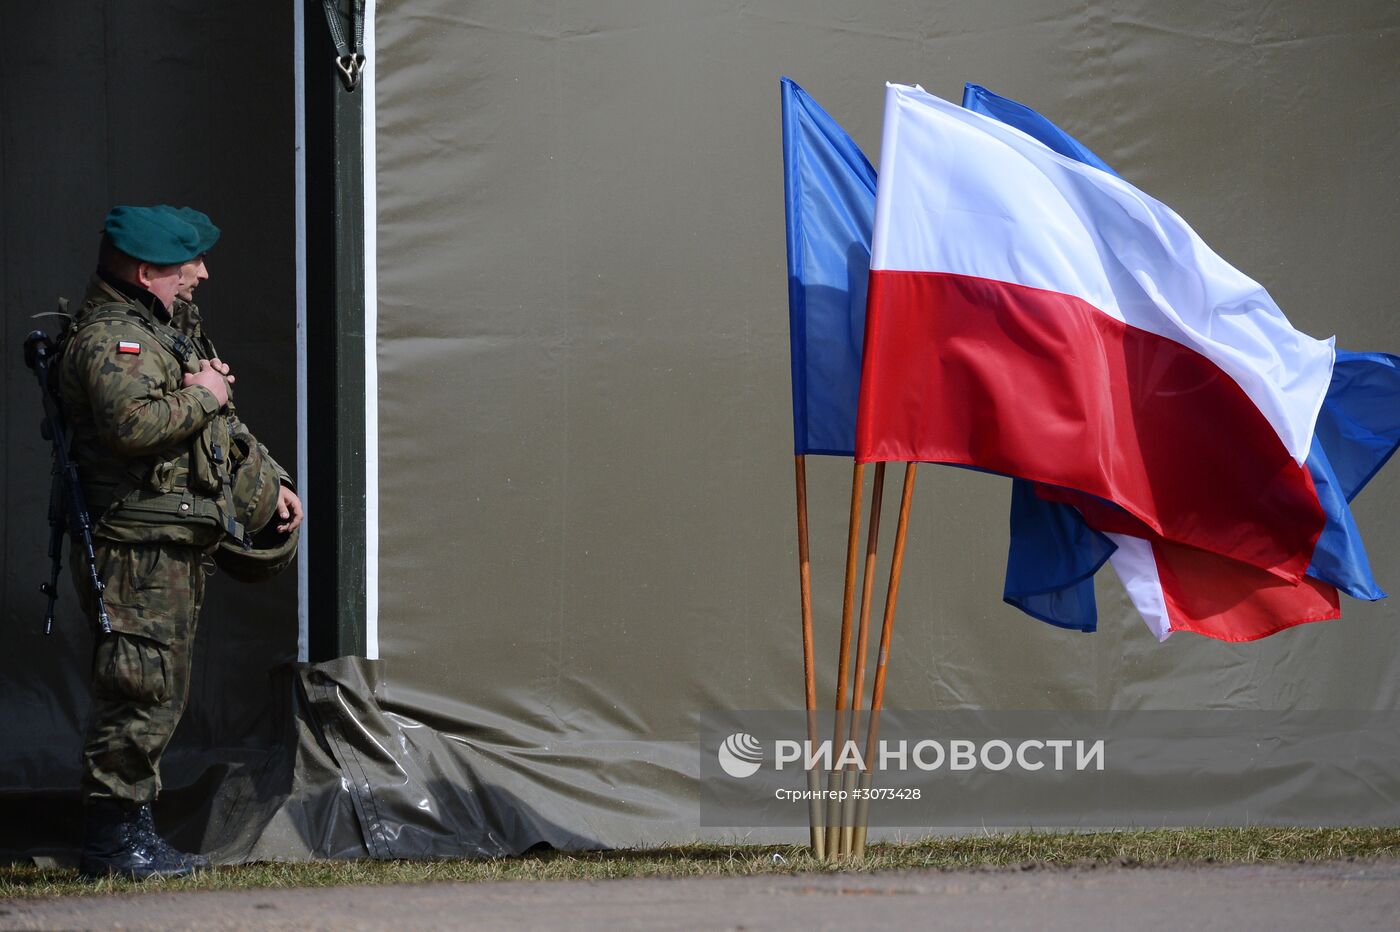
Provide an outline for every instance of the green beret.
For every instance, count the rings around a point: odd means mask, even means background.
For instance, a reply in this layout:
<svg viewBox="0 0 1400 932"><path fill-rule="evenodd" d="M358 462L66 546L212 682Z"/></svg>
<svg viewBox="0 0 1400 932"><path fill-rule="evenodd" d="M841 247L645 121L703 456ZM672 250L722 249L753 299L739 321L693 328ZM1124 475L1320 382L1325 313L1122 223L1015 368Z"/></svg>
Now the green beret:
<svg viewBox="0 0 1400 932"><path fill-rule="evenodd" d="M210 251L220 237L220 230L210 219L207 214L190 207L174 207L167 205L159 205L159 209L165 210L195 228L199 235L199 253L204 254Z"/></svg>
<svg viewBox="0 0 1400 932"><path fill-rule="evenodd" d="M163 266L182 264L200 255L201 235L194 226L169 210L154 207L116 206L107 214L104 231L118 250L140 261Z"/></svg>

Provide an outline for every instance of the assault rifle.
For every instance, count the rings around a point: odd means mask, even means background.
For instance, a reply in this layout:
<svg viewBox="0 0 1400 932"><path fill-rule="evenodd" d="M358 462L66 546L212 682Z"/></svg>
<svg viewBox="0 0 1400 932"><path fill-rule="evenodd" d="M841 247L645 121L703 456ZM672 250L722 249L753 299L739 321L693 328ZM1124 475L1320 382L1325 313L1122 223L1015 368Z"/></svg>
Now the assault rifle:
<svg viewBox="0 0 1400 932"><path fill-rule="evenodd" d="M77 467L71 458L61 403L55 391L53 365L58 355L58 348L45 331L37 330L29 335L24 344L24 362L35 374L42 392L44 413L40 434L52 444L53 460L49 507L51 578L39 588L48 598L44 630L45 635L51 634L61 569L64 532L71 532L82 544L85 551L89 582L96 602L98 626L104 636L112 631L103 596L104 585L98 571L92 535L92 525L80 484Z"/></svg>

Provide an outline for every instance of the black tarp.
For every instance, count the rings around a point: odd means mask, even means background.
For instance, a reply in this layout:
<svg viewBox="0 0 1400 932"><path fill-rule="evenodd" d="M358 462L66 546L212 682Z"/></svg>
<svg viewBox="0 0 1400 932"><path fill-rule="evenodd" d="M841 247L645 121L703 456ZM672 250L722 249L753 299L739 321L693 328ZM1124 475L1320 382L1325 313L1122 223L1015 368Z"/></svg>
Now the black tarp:
<svg viewBox="0 0 1400 932"><path fill-rule="evenodd" d="M88 700L87 672L92 641L65 577L53 636L41 635L44 602L37 585L46 578L48 444L39 436L39 393L31 373L21 364L21 346L35 313L52 311L60 294L78 300L93 268L104 215L114 203L190 204L208 212L224 233L207 262L212 276L197 295L219 349L235 368L240 413L288 468L296 467L295 245L293 44L291 4L261 5L255 16L245 5L190 2L129 3L61 1L0 4L0 248L0 374L0 422L3 426L0 527L0 849L13 853L71 843L81 817L75 804L78 753ZM279 707L269 686L271 670L297 658L296 576L289 574L264 586L240 586L221 576L212 578L198 633L190 706L170 752L176 761L165 773L170 800L200 797L218 778L214 763L260 754L279 734Z"/></svg>

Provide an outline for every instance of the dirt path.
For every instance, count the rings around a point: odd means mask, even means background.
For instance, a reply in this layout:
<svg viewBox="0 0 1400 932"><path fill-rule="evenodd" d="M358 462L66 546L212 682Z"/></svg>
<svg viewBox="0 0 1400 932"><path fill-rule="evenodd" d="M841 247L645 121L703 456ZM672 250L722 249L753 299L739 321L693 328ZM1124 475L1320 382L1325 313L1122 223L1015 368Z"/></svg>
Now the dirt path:
<svg viewBox="0 0 1400 932"><path fill-rule="evenodd" d="M738 878L493 883L174 893L0 901L0 928L244 929L249 928L346 929L543 928L596 929L841 929L912 926L969 929L1031 928L1070 932L1101 929L1324 929L1395 929L1400 918L1400 860L1279 866L1061 869L951 873L909 872L868 875L811 875Z"/></svg>

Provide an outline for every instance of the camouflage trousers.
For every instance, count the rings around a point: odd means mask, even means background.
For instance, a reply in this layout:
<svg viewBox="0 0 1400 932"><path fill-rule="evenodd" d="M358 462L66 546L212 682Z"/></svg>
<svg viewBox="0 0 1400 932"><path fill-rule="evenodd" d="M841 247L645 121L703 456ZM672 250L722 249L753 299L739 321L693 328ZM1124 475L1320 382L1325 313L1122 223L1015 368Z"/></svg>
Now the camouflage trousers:
<svg viewBox="0 0 1400 932"><path fill-rule="evenodd" d="M197 620L204 593L204 551L196 547L166 543L120 543L98 540L95 549L112 635L97 635L92 670L93 711L82 753L82 790L84 797L116 798L142 804L152 801L160 791L159 763L187 703ZM85 613L96 624L96 604L81 575L87 566L76 550L70 563Z"/></svg>

